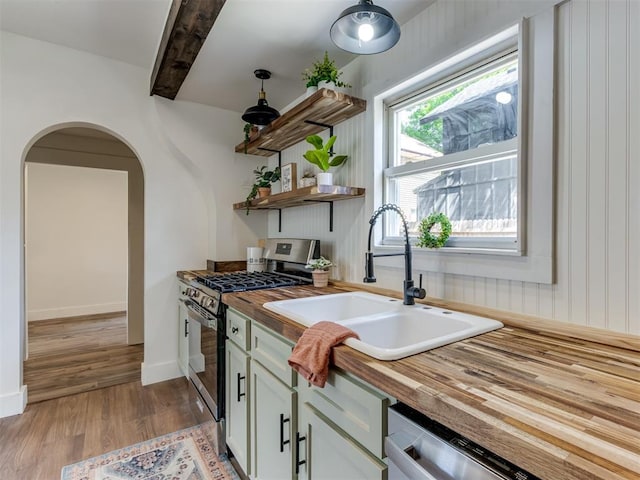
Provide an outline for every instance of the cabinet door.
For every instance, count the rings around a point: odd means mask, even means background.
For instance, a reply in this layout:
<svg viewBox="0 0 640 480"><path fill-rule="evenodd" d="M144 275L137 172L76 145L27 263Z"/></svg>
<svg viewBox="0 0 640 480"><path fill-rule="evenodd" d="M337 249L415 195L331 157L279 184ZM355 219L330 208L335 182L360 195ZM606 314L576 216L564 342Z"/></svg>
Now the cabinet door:
<svg viewBox="0 0 640 480"><path fill-rule="evenodd" d="M226 344L226 367L225 384L227 413L226 418L226 442L236 458L238 463L246 474L250 476L250 457L249 442L250 438L249 411L249 384L248 380L249 366L249 355L227 339Z"/></svg>
<svg viewBox="0 0 640 480"><path fill-rule="evenodd" d="M321 413L307 402L299 406L299 417L298 464L298 480L344 480L363 479L372 480L376 479L383 480L387 479L387 465L358 445L353 439Z"/></svg>
<svg viewBox="0 0 640 480"><path fill-rule="evenodd" d="M297 396L296 392L280 381L259 363L253 360L251 364L252 388L252 413L253 457L254 461L253 478L257 480L284 480L293 478L293 444L292 435L296 431L297 423L294 408Z"/></svg>
<svg viewBox="0 0 640 480"><path fill-rule="evenodd" d="M183 374L188 377L189 348L188 327L188 316L186 307L179 301L178 336L178 361L179 367Z"/></svg>

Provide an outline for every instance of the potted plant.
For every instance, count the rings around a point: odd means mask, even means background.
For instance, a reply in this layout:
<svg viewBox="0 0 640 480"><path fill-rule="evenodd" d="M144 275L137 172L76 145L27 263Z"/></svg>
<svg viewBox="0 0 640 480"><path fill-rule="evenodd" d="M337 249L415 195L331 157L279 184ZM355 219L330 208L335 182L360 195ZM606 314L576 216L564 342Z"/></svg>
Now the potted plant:
<svg viewBox="0 0 640 480"><path fill-rule="evenodd" d="M250 123L245 123L243 130L244 132L244 153L247 154L247 147L248 143L256 137L259 132L259 130L257 126Z"/></svg>
<svg viewBox="0 0 640 480"><path fill-rule="evenodd" d="M329 268L335 265L328 259L322 256L318 258L312 260L304 267L312 270L313 283L315 287L326 287L328 284Z"/></svg>
<svg viewBox="0 0 640 480"><path fill-rule="evenodd" d="M344 163L348 157L347 155L334 155L332 149L337 137L334 135L330 137L324 146L323 139L317 135L311 135L306 137L306 141L315 147L315 149L307 151L303 156L306 160L319 168L322 172L317 174L317 185L333 185L332 173L327 171L332 167L336 167Z"/></svg>
<svg viewBox="0 0 640 480"><path fill-rule="evenodd" d="M299 183L301 188L302 187L308 187L316 185L316 178L315 174L311 171L310 170L306 170L303 174L301 178Z"/></svg>
<svg viewBox="0 0 640 480"><path fill-rule="evenodd" d="M267 166L263 166L258 169L256 169L252 172L255 174L256 180L252 186L251 190L246 199L247 211L248 216L251 199L252 200L257 197L264 197L270 195L271 191L271 185L280 179L280 170L278 166L273 170L268 170Z"/></svg>
<svg viewBox="0 0 640 480"><path fill-rule="evenodd" d="M332 84L337 88L349 88L352 86L340 80L339 77L343 74L336 68L335 61L330 59L326 50L323 59L323 60L314 62L311 69L306 69L302 75L306 85L307 89L312 88L323 88L323 84Z"/></svg>

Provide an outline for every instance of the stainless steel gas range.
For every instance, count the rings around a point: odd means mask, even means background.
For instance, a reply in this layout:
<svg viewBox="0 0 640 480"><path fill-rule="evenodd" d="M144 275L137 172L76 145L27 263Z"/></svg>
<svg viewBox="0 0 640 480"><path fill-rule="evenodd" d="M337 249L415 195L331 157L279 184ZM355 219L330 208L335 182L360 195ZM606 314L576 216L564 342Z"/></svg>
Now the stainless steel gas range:
<svg viewBox="0 0 640 480"><path fill-rule="evenodd" d="M224 426L223 421L225 414L224 397L226 321L226 308L221 299L223 293L237 292L297 285L310 282L310 274L303 266L312 259L320 257L320 242L316 240L288 239L269 239L266 243L264 254L267 261L267 272L239 272L198 276L190 281L189 285L181 290L180 299L188 315L183 329L189 340L188 363L189 378L197 391L200 398L195 401L202 401L218 423L218 445L224 446Z"/></svg>

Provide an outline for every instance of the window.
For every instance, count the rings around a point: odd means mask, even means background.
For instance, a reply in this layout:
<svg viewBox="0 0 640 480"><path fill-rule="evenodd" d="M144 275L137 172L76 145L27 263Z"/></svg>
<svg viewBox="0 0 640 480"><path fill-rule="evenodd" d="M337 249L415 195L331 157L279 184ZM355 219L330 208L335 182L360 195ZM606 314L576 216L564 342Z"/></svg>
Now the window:
<svg viewBox="0 0 640 480"><path fill-rule="evenodd" d="M386 201L400 205L407 218L410 235L417 235L419 222L433 212L445 212L452 224L452 233L446 247L518 250L518 230L522 219L519 213L519 175L521 171L518 152L519 100L519 60L517 48L513 47L489 60L485 60L409 94L402 99L388 105L388 162L384 172ZM385 222L383 243L396 243L403 235L401 222L391 218Z"/></svg>
<svg viewBox="0 0 640 480"><path fill-rule="evenodd" d="M413 268L419 271L549 284L554 282L555 190L556 125L554 113L556 102L554 89L556 56L555 39L556 5L496 32L474 31L469 37L478 38L460 51L456 45L431 56L440 60L424 66L421 55L407 56L414 73L412 78L396 78L397 83L373 96L374 149L375 203L396 202L402 206L410 220L410 234L415 233L418 220L433 208L443 209L451 216L455 234L443 249L413 248ZM380 254L397 252L401 229L396 215L386 215L382 220L383 226L375 231L374 252ZM381 267L399 268L396 257L382 256L376 260ZM511 97L495 90L492 98L472 103L489 93L491 85L505 90ZM417 136L414 128L431 128L426 137ZM426 111L416 113L412 125L410 116L422 105ZM517 84L509 85L509 75L518 78Z"/></svg>

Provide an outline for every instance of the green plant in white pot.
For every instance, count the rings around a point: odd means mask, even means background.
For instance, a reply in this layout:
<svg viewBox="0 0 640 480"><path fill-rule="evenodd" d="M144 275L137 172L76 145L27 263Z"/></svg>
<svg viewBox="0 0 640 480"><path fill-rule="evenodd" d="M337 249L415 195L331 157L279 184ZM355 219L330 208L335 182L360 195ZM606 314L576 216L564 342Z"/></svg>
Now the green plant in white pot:
<svg viewBox="0 0 640 480"><path fill-rule="evenodd" d="M302 156L310 163L318 167L321 171L317 176L317 185L333 185L332 173L328 172L331 167L336 167L342 165L347 159L348 155L334 155L332 149L337 137L333 134L324 145L323 139L317 135L309 135L305 140L316 148L308 151Z"/></svg>
<svg viewBox="0 0 640 480"><path fill-rule="evenodd" d="M304 81L307 88L322 88L329 87L331 83L334 89L339 88L349 88L352 86L338 78L342 75L342 72L338 70L335 64L335 61L330 59L327 52L325 51L322 61L315 61L310 69L305 69L302 75Z"/></svg>
<svg viewBox="0 0 640 480"><path fill-rule="evenodd" d="M315 287L326 287L328 284L329 273L329 269L334 265L330 260L322 256L318 258L312 260L304 267L312 270L312 274L313 282Z"/></svg>

